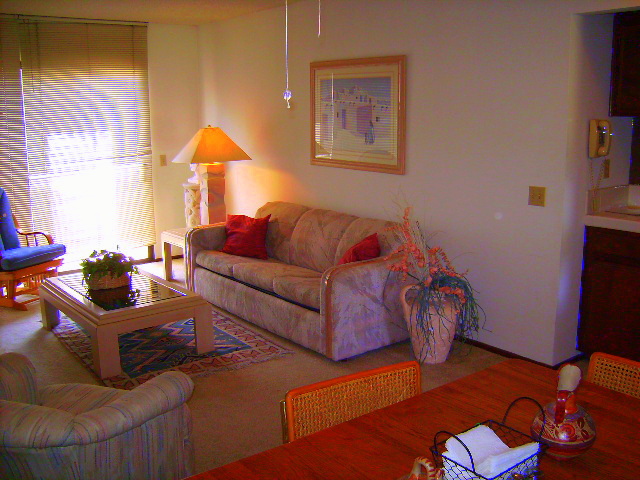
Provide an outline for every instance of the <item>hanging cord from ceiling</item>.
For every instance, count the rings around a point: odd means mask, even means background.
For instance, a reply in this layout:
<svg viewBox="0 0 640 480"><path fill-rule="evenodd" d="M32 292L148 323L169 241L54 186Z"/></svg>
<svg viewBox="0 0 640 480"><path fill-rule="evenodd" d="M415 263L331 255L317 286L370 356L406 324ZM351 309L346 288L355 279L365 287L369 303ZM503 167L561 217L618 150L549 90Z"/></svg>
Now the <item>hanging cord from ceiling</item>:
<svg viewBox="0 0 640 480"><path fill-rule="evenodd" d="M285 0L285 71L286 85L285 89L283 93L283 97L287 104L287 108L290 109L291 107L290 101L292 97L292 93L289 87L289 50L288 27L288 0ZM322 9L321 0L318 0L318 27L317 34L319 38L321 35L321 17Z"/></svg>
<svg viewBox="0 0 640 480"><path fill-rule="evenodd" d="M286 87L283 93L283 97L287 104L287 108L291 108L290 101L292 97L292 93L289 89L289 71L288 48L288 0L285 0L285 69L286 83Z"/></svg>

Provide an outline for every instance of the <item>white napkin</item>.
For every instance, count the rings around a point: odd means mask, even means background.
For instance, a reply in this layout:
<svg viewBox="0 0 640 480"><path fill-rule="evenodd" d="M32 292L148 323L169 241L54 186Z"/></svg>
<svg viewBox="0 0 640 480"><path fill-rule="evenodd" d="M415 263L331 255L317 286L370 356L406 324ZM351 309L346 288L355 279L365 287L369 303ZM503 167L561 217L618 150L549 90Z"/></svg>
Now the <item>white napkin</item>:
<svg viewBox="0 0 640 480"><path fill-rule="evenodd" d="M465 444L471 453L474 463L476 467L487 459L490 455L497 455L508 451L509 447L499 438L491 428L485 425L479 425L463 433L456 436ZM471 460L463 445L453 437L451 437L445 442L446 452L442 452L444 456L471 470Z"/></svg>
<svg viewBox="0 0 640 480"><path fill-rule="evenodd" d="M478 465L475 471L487 478L492 478L501 473L511 469L516 465L538 452L539 444L535 442L532 442L518 447L512 448L507 451L497 455L490 456ZM515 471L508 474L517 473L524 473Z"/></svg>
<svg viewBox="0 0 640 480"><path fill-rule="evenodd" d="M491 428L485 425L479 425L457 436L467 447L471 453L477 473L487 478L494 478L499 474L512 468L538 451L539 444L535 442L530 443L514 448L509 448L495 433ZM445 443L446 450L443 454L444 459L445 478L450 479L458 478L453 472L458 467L445 459L449 459L471 470L471 461L468 454L463 445L452 436Z"/></svg>

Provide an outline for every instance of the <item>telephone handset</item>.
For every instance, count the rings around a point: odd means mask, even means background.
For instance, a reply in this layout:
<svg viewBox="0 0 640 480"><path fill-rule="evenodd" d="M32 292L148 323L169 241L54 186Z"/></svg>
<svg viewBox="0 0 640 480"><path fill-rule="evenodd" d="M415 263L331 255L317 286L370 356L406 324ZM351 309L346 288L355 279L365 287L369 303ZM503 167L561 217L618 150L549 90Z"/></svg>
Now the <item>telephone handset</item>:
<svg viewBox="0 0 640 480"><path fill-rule="evenodd" d="M611 136L609 120L597 119L590 120L589 143L589 157L593 158L605 156L609 154Z"/></svg>

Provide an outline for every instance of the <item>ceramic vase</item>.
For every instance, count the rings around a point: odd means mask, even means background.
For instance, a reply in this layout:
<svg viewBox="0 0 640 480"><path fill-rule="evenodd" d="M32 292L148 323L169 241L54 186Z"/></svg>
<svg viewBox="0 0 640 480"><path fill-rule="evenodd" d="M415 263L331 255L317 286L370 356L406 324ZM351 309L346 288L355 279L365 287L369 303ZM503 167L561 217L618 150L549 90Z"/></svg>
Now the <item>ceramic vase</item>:
<svg viewBox="0 0 640 480"><path fill-rule="evenodd" d="M547 454L559 460L571 458L583 453L592 446L596 438L596 428L592 417L587 413L585 409L576 403L576 396L575 392L580 382L582 375L581 371L576 365L568 364L560 368L558 372L558 386L556 394L556 400L546 405L543 413L539 412L535 418L531 428L532 433L535 438L541 432L541 438L548 446Z"/></svg>
<svg viewBox="0 0 640 480"><path fill-rule="evenodd" d="M545 406L546 422L542 435L542 441L548 445L547 454L559 460L565 460L582 454L592 446L596 438L596 431L595 424L592 418L579 404L574 413L566 414L562 422L556 424L553 420L556 408L556 402L551 402ZM535 438L542 429L543 424L542 413L539 413L535 418L531 430Z"/></svg>
<svg viewBox="0 0 640 480"><path fill-rule="evenodd" d="M457 315L452 301L444 299L438 309L430 304L428 324L421 328L418 323L418 310L417 299L419 286L413 285L407 285L400 291L400 299L405 319L410 336L412 348L415 357L420 363L435 364L446 361L455 335Z"/></svg>

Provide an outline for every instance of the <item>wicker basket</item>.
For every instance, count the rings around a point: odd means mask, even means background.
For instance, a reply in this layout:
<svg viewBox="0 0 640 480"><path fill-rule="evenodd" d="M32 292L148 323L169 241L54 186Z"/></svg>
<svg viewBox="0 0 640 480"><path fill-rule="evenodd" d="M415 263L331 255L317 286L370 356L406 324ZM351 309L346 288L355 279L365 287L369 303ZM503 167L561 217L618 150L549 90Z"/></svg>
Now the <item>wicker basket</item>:
<svg viewBox="0 0 640 480"><path fill-rule="evenodd" d="M98 278L95 278L92 276L87 279L86 282L90 290L101 290L108 289L117 288L130 285L131 280L129 274L123 274L117 277L114 277L109 274Z"/></svg>
<svg viewBox="0 0 640 480"><path fill-rule="evenodd" d="M537 439L506 425L508 415L512 407L521 400L526 400L534 402L543 415L543 430L546 423L544 411L541 405L534 399L527 397L519 397L509 405L501 422L487 420L476 425L485 425L492 429L497 436L508 446L512 448L532 442L538 443L538 451L511 468L495 476L488 478L476 472L473 456L465 444L455 435L443 430L436 433L434 437L434 444L430 449L433 455L436 466L444 470L444 478L448 480L511 480L518 477L537 480L543 475L539 468L539 459L544 453L547 447L542 441L539 433ZM438 441L440 434L445 434L456 439L462 445L469 455L471 465L470 469L448 458L444 455L446 448L446 441Z"/></svg>

